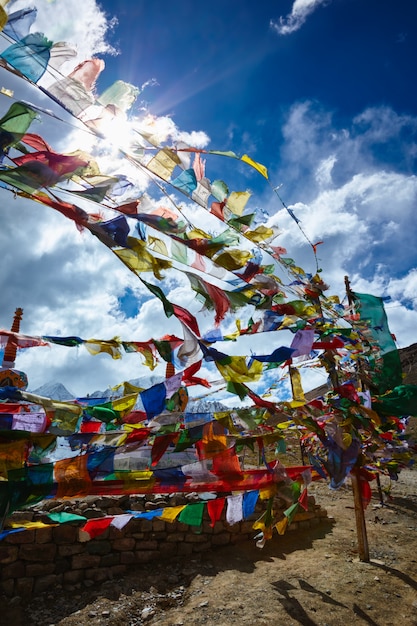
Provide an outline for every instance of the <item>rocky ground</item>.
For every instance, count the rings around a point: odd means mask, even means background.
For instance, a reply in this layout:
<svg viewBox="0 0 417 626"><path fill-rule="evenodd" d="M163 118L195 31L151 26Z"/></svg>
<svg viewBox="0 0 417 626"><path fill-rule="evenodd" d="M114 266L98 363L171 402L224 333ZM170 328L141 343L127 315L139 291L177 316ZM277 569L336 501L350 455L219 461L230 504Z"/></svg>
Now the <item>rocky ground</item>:
<svg viewBox="0 0 417 626"><path fill-rule="evenodd" d="M355 518L352 493L348 486L334 493L323 483L315 483L310 489L320 504L328 510L329 519L313 529L289 531L283 537L276 534L261 551L253 541L201 555L199 559L185 559L142 567L122 579L82 588L70 593L57 588L27 602L17 597L1 605L2 623L14 626L82 626L86 625L137 626L144 624L151 626L245 625L334 626L352 624L382 626L417 626L417 471L404 470L384 506L380 506L377 495L366 511L367 529L371 560L367 564L358 560Z"/></svg>

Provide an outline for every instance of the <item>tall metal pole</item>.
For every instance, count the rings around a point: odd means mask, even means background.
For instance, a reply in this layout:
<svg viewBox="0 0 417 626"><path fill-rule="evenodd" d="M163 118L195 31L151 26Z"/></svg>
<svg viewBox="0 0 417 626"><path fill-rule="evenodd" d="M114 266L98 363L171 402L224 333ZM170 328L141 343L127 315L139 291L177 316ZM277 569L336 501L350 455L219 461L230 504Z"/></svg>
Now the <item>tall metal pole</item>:
<svg viewBox="0 0 417 626"><path fill-rule="evenodd" d="M360 487L359 468L356 464L350 474L353 493L357 535L359 560L363 562L369 562L370 558L369 553L369 548L367 536L366 524ZM344 276L346 292L348 299L349 305L353 306L353 297L348 276Z"/></svg>

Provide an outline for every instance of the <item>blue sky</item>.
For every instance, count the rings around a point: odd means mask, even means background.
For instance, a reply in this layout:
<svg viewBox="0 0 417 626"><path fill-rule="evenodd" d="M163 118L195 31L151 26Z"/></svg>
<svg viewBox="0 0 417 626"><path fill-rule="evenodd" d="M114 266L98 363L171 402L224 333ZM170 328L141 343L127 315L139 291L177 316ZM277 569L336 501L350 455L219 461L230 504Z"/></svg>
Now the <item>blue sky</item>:
<svg viewBox="0 0 417 626"><path fill-rule="evenodd" d="M317 105L333 112L336 123L349 125L352 118L370 106L388 106L403 114L415 113L416 104L413 95L417 25L417 6L405 0L393 3L388 0L334 0L330 2L316 2L317 7L295 33L280 35L271 23L279 23L279 18L290 14L293 2L284 0L251 2L215 0L209 3L198 3L188 0L172 3L161 0L130 2L121 0L100 2L109 16L116 15L119 23L109 38L120 52L119 56L106 58L106 71L101 78L110 81L121 76L138 85L154 77L159 84L145 93L152 111L159 115L171 114L182 129L204 128L214 144L246 150L247 137L252 141L258 157L275 162L282 139L282 125L291 106L298 101L313 100Z"/></svg>
<svg viewBox="0 0 417 626"><path fill-rule="evenodd" d="M246 153L268 167L272 186L281 185L279 192L286 204L294 211L311 241L324 241L318 248L319 261L331 293L343 296L343 275L349 274L354 290L391 297L387 307L391 327L401 348L416 341L417 305L416 199L417 111L414 62L417 57L417 4L404 0L261 0L257 2L233 0L199 3L188 0L84 1L82 13L78 0L35 0L39 16L31 31L40 30L53 40L75 43L79 55L67 72L78 62L98 55L107 64L95 87L99 94L118 78L144 88L130 113L132 121L150 113L173 138L215 149ZM16 305L26 309L22 331L31 334L54 334L143 340L180 330L169 326L160 308L106 249L86 234L80 235L68 221L47 209L12 200L1 191L4 200L0 218L0 243L7 272L1 274L0 326L8 328ZM51 380L60 380L78 395L147 373L130 354L116 363L104 354L93 358L84 350L54 348L28 350L19 357L19 366L28 373L31 388ZM251 189L251 205L268 225L280 228L279 242L306 272L315 269L310 247L265 180L249 168L243 168L231 159L211 158L207 163L210 178L224 178L234 190ZM80 147L81 136L72 126L47 119L34 129L64 153ZM197 312L194 296L183 277L169 275L164 285L171 299ZM6 71L0 70L1 86L14 88L16 97L52 106L51 102L34 88L29 89ZM14 0L7 5L10 12L28 5L25 0ZM243 342L233 347L239 355L251 349ZM11 104L5 97L0 97L1 115ZM104 169L115 167L110 157L101 158ZM208 329L213 320L203 315L203 324Z"/></svg>
<svg viewBox="0 0 417 626"><path fill-rule="evenodd" d="M108 58L103 80L112 80L118 76L138 84L154 78L158 84L144 90L143 96L152 112L158 115L170 115L178 126L185 130L202 129L209 135L212 146L249 154L269 167L273 184L282 184L281 194L286 204L307 203L317 196L317 185L312 180L314 159L334 158L332 188L346 184L356 175L383 170L405 176L414 175L416 166L416 104L414 80L417 34L417 6L407 1L393 3L386 0L335 0L328 2L305 0L298 3L303 19L293 21L293 32L280 34L280 27L290 24L297 4L291 1L263 2L220 1L197 3L186 0L172 4L160 0L134 3L120 0L101 3L107 14L117 16L118 24L109 39L120 52L118 56ZM404 276L416 259L411 238L406 236L407 254L398 255L398 245L389 246L376 232L390 224L390 215L378 215L370 224L375 234L372 258L361 273L368 278L372 276L378 263L386 263L395 275ZM267 190L261 197L269 214L276 210ZM253 176L249 184L262 194L264 182ZM358 262L352 258L348 269L355 271ZM303 136L307 132L312 134L303 147ZM391 205L396 202L392 194L386 199Z"/></svg>

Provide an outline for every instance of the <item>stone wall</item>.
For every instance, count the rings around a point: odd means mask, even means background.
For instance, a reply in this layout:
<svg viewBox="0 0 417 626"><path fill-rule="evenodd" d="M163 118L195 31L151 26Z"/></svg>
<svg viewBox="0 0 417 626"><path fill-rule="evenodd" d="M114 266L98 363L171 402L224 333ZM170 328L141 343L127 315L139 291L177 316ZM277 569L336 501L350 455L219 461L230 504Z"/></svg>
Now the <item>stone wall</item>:
<svg viewBox="0 0 417 626"><path fill-rule="evenodd" d="M7 535L0 544L0 565L1 569L0 592L8 597L18 596L25 597L51 589L56 590L61 588L72 590L121 576L136 566L153 561L193 555L253 538L257 532L252 529L254 520L260 516L258 511L251 518L231 526L226 523L224 511L221 520L211 527L207 511L205 509L202 526L198 527L190 526L178 522L168 523L155 518L151 520L134 518L121 530L111 526L97 537L86 542L80 540L80 523L67 523L50 527L24 531ZM287 532L305 530L317 525L328 513L317 505L313 496L308 497L308 510L297 514ZM258 504L259 510L263 507Z"/></svg>

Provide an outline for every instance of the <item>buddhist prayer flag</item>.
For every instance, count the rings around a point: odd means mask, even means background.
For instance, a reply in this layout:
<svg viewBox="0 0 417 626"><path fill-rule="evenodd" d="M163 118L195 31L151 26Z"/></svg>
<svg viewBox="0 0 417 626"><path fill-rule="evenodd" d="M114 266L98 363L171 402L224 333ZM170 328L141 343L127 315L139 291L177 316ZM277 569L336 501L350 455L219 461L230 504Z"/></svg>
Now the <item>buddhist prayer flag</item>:
<svg viewBox="0 0 417 626"><path fill-rule="evenodd" d="M247 155L243 155L241 158L242 161L248 164L258 171L260 173L266 178L268 178L268 173L267 168L263 165L255 161L250 157Z"/></svg>
<svg viewBox="0 0 417 626"><path fill-rule="evenodd" d="M304 405L306 402L302 386L301 377L300 371L297 368L291 367L289 369L291 385L292 392L293 398L292 402L292 406L297 406Z"/></svg>
<svg viewBox="0 0 417 626"><path fill-rule="evenodd" d="M243 498L243 516L245 519L249 517L254 513L256 505L259 495L259 491L248 491L244 493Z"/></svg>
<svg viewBox="0 0 417 626"><path fill-rule="evenodd" d="M378 347L379 353L375 358L376 360L372 376L373 382L378 388L379 393L383 393L390 389L394 388L402 383L402 373L398 350L389 329L386 315L382 298L366 294L354 293L355 304L360 316L360 319L368 324L369 332L369 340Z"/></svg>
<svg viewBox="0 0 417 626"><path fill-rule="evenodd" d="M192 504L187 505L180 513L178 519L182 523L187 524L193 526L201 526L205 504L203 501L198 503Z"/></svg>
<svg viewBox="0 0 417 626"><path fill-rule="evenodd" d="M226 517L226 521L231 525L240 522L243 518L243 494L239 494L230 496L226 497L227 504Z"/></svg>
<svg viewBox="0 0 417 626"><path fill-rule="evenodd" d="M220 520L225 504L227 498L221 497L223 498L218 498L211 500L207 501L207 507L210 519L210 527L214 527L216 522Z"/></svg>
<svg viewBox="0 0 417 626"><path fill-rule="evenodd" d="M3 29L3 33L15 40L22 40L28 33L37 16L37 10L34 6L30 8L21 9L8 15L7 24L6 23Z"/></svg>
<svg viewBox="0 0 417 626"><path fill-rule="evenodd" d="M0 120L0 146L2 151L20 141L25 134L33 120L37 117L37 112L28 105L21 102L14 102L5 115Z"/></svg>
<svg viewBox="0 0 417 626"><path fill-rule="evenodd" d="M283 468L278 461L269 463L267 453L283 454L288 430L298 437L315 470L338 489L354 466L377 462L382 473L404 464L404 416L417 415L417 386L403 384L399 356L387 324L382 298L353 292L357 314L347 313L336 297L323 295L327 288L317 267L315 276L297 265L277 239L280 232L246 190L232 192L221 171L210 178L210 160L217 156L233 159L239 172L244 162L268 180L268 169L249 156L188 146L168 127L145 115L126 116L141 89L118 79L97 97L96 83L105 66L100 58L84 60L37 95L37 100L52 99L53 107L15 101L0 119L0 183L3 195L17 195L58 212L113 253L113 259L133 273L171 322L158 338L137 337L83 338L76 336L26 336L17 331L0 330L0 345L6 352L0 375L0 517L46 498L80 498L90 495L209 493L218 496L211 500L87 521L80 534L83 541L99 535L110 526L122 529L132 518L165 520L200 526L205 505L213 527L223 514L230 525L254 514L258 500L267 500L267 509L253 527L262 532L261 545L275 530L282 535L300 508L308 509L309 467ZM15 351L39 346L69 348L84 346L89 355L105 354L117 361L125 357L166 375L146 389L123 381L102 398L84 397L64 402L27 392L27 375L14 368ZM4 76L14 75L0 90L4 100L10 103L15 85L24 84L34 94L47 69L61 68L78 53L68 44L51 42L46 34L29 32L37 14L35 8L12 12L7 25L6 0L0 0L0 26L13 41L1 54ZM52 119L56 131L70 113L95 142L91 155L80 150L56 152L42 136L28 132L33 121ZM217 391L234 394L233 407L190 413L187 386L206 386L202 399ZM321 365L330 375L329 394L307 402L301 384L301 367ZM196 303L179 289L180 304L170 301L173 286L180 285L177 271L188 277ZM247 447L258 450L264 467L246 470L241 452ZM238 351L249 341L241 336L274 332L263 342L250 338L255 354ZM274 498L278 493L288 503L283 515L274 512ZM202 336L197 309L202 304L207 317ZM49 517L52 523L64 523L75 519L63 514ZM363 476L363 499L370 499L369 477ZM276 333L285 329L290 345L281 345ZM108 134L120 127L121 149ZM317 261L317 247L299 227ZM371 391L365 395L356 379L366 379ZM156 193L145 192L145 176L152 182ZM143 274L152 272L155 285L143 279ZM298 226L295 212L281 203ZM115 174L121 162L129 167Z"/></svg>
<svg viewBox="0 0 417 626"><path fill-rule="evenodd" d="M186 505L179 505L181 506L170 507L164 508L159 518L170 523L174 522L177 518L180 513L186 508Z"/></svg>
<svg viewBox="0 0 417 626"><path fill-rule="evenodd" d="M44 74L50 58L50 52L53 42L49 40L41 33L30 33L14 44L2 52L0 56L10 65L31 81L36 83ZM1 11L0 13L0 24L1 22Z"/></svg>

